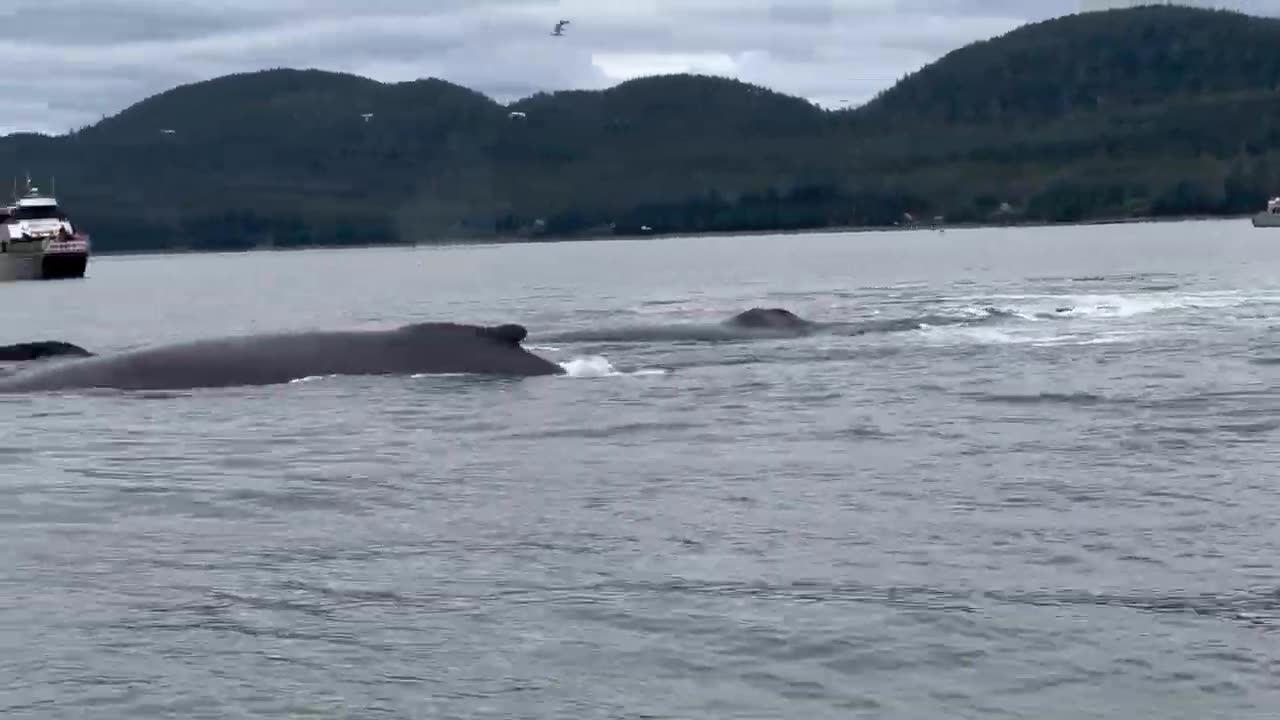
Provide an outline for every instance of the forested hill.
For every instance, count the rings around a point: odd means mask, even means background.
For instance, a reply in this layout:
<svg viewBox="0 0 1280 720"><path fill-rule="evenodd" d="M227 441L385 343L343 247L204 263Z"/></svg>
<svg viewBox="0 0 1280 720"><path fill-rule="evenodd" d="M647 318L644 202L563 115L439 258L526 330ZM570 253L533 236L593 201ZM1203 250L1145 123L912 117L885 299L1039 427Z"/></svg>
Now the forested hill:
<svg viewBox="0 0 1280 720"><path fill-rule="evenodd" d="M1075 15L1030 25L957 50L905 78L861 108L833 111L760 87L721 78L680 75L636 79L605 90L541 94L505 106L471 90L438 79L388 85L346 74L286 69L228 76L170 90L67 136L14 135L0 140L0 173L56 179L59 198L100 249L199 249L585 235L778 229L854 225L887 226L912 218L945 217L948 222L1053 221L1254 211L1280 187L1280 63L1280 21L1222 11L1156 6Z"/></svg>

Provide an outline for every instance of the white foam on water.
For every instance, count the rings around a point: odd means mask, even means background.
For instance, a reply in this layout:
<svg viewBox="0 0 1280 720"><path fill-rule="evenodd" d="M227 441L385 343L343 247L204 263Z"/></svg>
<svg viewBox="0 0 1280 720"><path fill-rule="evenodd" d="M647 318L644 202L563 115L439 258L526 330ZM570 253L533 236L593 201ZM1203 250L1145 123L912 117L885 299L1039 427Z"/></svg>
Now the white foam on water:
<svg viewBox="0 0 1280 720"><path fill-rule="evenodd" d="M1128 318L1163 311L1197 308L1197 304L1189 298L1163 298L1148 296L1081 296L1067 298L1065 302L1073 308L1061 314L1070 317L1103 317Z"/></svg>
<svg viewBox="0 0 1280 720"><path fill-rule="evenodd" d="M1108 344L1122 342L1137 335L1131 334L1108 336L1100 336L1089 334L1061 334L1047 335L1042 332L983 326L945 326L921 328L920 333L925 342L938 345L966 344L977 345L1027 345L1042 347Z"/></svg>
<svg viewBox="0 0 1280 720"><path fill-rule="evenodd" d="M667 374L668 370L658 369L643 369L631 372L620 372L605 358L601 356L583 356L559 363L568 377L579 378L629 377L663 375Z"/></svg>
<svg viewBox="0 0 1280 720"><path fill-rule="evenodd" d="M1029 343L1038 338L1022 336L1000 329L989 327L957 327L955 328L940 328L934 334L953 335L958 335L965 339L978 344L1003 345Z"/></svg>
<svg viewBox="0 0 1280 720"><path fill-rule="evenodd" d="M1273 295L1245 295L1233 290L1197 293L1172 293L1168 292L1127 294L1011 295L962 298L966 302L987 303L1027 320L1043 320L1053 316L1061 318L1131 318L1161 312L1185 310L1211 310L1280 302L1280 297Z"/></svg>
<svg viewBox="0 0 1280 720"><path fill-rule="evenodd" d="M317 381L337 377L336 375L316 375L314 376L306 376L294 379L289 381L289 384L294 384Z"/></svg>
<svg viewBox="0 0 1280 720"><path fill-rule="evenodd" d="M1116 333L1109 333L1102 336L1091 336L1072 335L1043 338L1030 343L1037 347L1082 346L1108 345L1119 344L1133 341L1142 337L1142 333L1118 332Z"/></svg>
<svg viewBox="0 0 1280 720"><path fill-rule="evenodd" d="M915 335L928 344L940 345L959 344L990 345L1028 345L1038 347L1104 345L1132 342L1149 334L1132 327L1122 330L1105 330L1094 324L1103 318L1093 317L1093 323L1079 325L1069 322L1073 317L1082 323L1088 322L1089 316L1083 317L1066 313L1053 313L1047 309L1033 315L1018 313L1010 317L1012 323L984 324L963 324L934 326L922 322Z"/></svg>
<svg viewBox="0 0 1280 720"><path fill-rule="evenodd" d="M527 350L540 352L559 352L561 348L554 346L532 345L525 345Z"/></svg>
<svg viewBox="0 0 1280 720"><path fill-rule="evenodd" d="M619 374L613 365L605 358L601 356L585 356L559 363L569 377L606 377Z"/></svg>
<svg viewBox="0 0 1280 720"><path fill-rule="evenodd" d="M944 326L938 327L922 324L917 332L927 343L949 345L958 341L979 344L1013 344L1029 342L1039 339L1034 337L1021 337L1006 331L994 327L954 326Z"/></svg>

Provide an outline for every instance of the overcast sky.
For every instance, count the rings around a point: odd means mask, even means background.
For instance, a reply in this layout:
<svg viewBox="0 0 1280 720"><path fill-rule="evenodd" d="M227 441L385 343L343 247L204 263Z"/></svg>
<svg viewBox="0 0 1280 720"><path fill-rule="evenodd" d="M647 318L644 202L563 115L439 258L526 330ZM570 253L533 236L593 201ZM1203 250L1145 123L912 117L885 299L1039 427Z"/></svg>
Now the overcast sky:
<svg viewBox="0 0 1280 720"><path fill-rule="evenodd" d="M1008 31L1024 23L1116 0L0 0L0 90L7 99L0 114L0 135L15 131L60 132L92 123L146 97L179 84L268 67L311 67L357 73L386 82L434 76L471 87L504 102L542 90L604 87L638 75L687 71L733 76L833 106L864 101L909 72L966 43ZM1215 4L1256 12L1280 12L1280 0L1210 0ZM551 37L549 31L559 18L572 20L564 37Z"/></svg>

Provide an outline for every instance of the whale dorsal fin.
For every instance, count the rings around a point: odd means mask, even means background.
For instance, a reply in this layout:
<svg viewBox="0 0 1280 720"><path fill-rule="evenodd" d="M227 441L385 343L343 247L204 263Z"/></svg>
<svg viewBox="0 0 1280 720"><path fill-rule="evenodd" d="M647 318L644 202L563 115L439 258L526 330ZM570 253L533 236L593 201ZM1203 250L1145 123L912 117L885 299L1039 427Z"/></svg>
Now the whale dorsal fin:
<svg viewBox="0 0 1280 720"><path fill-rule="evenodd" d="M751 327L791 327L805 325L810 323L784 308L753 307L736 315L729 319L728 323Z"/></svg>
<svg viewBox="0 0 1280 720"><path fill-rule="evenodd" d="M487 338L504 344L519 345L526 337L528 333L524 326L517 324L507 324L488 326L454 323L423 322L404 325L398 331L415 337L424 334L428 337L434 335L447 339L457 338L457 332Z"/></svg>
<svg viewBox="0 0 1280 720"><path fill-rule="evenodd" d="M484 328L483 333L498 340L514 345L521 343L527 336L528 332L526 328L518 324L505 324L501 325Z"/></svg>
<svg viewBox="0 0 1280 720"><path fill-rule="evenodd" d="M87 357L94 354L76 345L62 341L49 340L18 343L12 345L0 346L0 361L27 361L56 356L66 356Z"/></svg>

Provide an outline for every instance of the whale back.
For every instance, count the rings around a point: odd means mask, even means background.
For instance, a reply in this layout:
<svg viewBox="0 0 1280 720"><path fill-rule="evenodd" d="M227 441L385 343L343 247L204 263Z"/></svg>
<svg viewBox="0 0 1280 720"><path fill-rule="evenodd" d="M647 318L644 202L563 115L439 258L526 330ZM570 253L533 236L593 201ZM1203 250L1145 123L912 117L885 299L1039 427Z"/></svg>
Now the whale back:
<svg viewBox="0 0 1280 720"><path fill-rule="evenodd" d="M507 324L492 326L471 325L458 323L436 322L423 322L402 326L395 333L415 343L434 346L441 344L458 343L467 340L477 341L497 347L519 347L528 334L527 329L519 324Z"/></svg>
<svg viewBox="0 0 1280 720"><path fill-rule="evenodd" d="M419 323L392 330L284 333L194 341L115 354L68 360L47 368L33 369L0 379L0 393L81 388L110 388L134 390L165 390L279 384L310 377L336 375L466 374L475 373L522 376L559 374L561 367L527 351L520 344L528 332L520 325L479 326L450 323Z"/></svg>
<svg viewBox="0 0 1280 720"><path fill-rule="evenodd" d="M526 328L517 324L504 324L497 326L482 328L483 334L495 339L502 343L512 345L518 345L526 339L528 332Z"/></svg>
<svg viewBox="0 0 1280 720"><path fill-rule="evenodd" d="M461 373L477 373L529 375L557 374L564 371L561 367L526 350L521 344L528 335L527 328L517 324L486 326L451 323L417 323L402 327L396 334L397 351L403 355L426 360L425 364L437 368L433 370L418 370L414 372Z"/></svg>
<svg viewBox="0 0 1280 720"><path fill-rule="evenodd" d="M751 328L786 329L802 328L807 326L811 323L783 308L769 308L755 307L731 317L727 322L732 325Z"/></svg>

